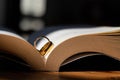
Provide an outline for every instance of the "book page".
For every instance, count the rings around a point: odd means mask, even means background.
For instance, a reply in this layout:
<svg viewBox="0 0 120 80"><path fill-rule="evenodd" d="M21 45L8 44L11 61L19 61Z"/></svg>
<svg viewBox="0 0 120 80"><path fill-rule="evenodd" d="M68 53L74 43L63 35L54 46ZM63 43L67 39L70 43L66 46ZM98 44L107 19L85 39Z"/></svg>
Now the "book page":
<svg viewBox="0 0 120 80"><path fill-rule="evenodd" d="M78 36L86 35L95 34L101 33L112 32L120 30L120 27L97 27L93 28L75 28L63 29L55 31L47 35L46 36L52 41L54 45L52 49L45 55L46 60L54 48L60 44L64 41L71 38ZM37 45L37 49L41 49L42 45L43 46L45 42L45 40L40 41Z"/></svg>
<svg viewBox="0 0 120 80"><path fill-rule="evenodd" d="M87 53L82 53L75 55L72 56L65 60L65 61L60 65L63 66L72 62L76 60L81 59L86 57L98 55L102 55L103 54L96 53L92 52L94 53L91 53L87 52L89 53L85 52Z"/></svg>
<svg viewBox="0 0 120 80"><path fill-rule="evenodd" d="M40 70L44 68L44 59L36 49L28 42L21 37L13 33L5 31L0 31L0 51L3 51L8 53L9 54L16 56L20 58L30 65L30 67L31 67L36 70Z"/></svg>
<svg viewBox="0 0 120 80"><path fill-rule="evenodd" d="M0 30L0 34L5 35L13 36L19 38L23 40L25 40L25 39L18 35L14 33L2 30Z"/></svg>

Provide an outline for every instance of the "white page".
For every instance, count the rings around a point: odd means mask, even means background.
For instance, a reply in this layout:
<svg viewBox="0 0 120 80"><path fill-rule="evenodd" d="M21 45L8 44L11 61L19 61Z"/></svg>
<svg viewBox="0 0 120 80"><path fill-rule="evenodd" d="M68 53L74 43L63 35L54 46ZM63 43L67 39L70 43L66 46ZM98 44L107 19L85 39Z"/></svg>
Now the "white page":
<svg viewBox="0 0 120 80"><path fill-rule="evenodd" d="M25 39L18 35L14 33L2 30L0 30L0 34L11 36L21 39L25 41L27 41Z"/></svg>
<svg viewBox="0 0 120 80"><path fill-rule="evenodd" d="M93 28L75 28L63 29L52 32L50 34L46 35L53 43L54 45L50 52L48 52L45 56L46 60L54 48L64 41L73 37L79 36L82 35L93 34L107 32L113 31L120 30L120 27L97 27ZM42 41L40 41L37 45L37 49L41 49L41 46L42 48L45 42L43 39Z"/></svg>

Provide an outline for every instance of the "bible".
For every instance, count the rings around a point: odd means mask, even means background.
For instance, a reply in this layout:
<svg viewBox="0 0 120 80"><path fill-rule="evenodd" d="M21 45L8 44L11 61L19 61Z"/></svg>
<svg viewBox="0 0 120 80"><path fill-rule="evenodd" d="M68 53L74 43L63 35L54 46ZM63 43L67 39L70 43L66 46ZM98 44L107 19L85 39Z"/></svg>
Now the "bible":
<svg viewBox="0 0 120 80"><path fill-rule="evenodd" d="M120 27L102 27L86 28L82 28L76 27L78 28L65 28L53 31L45 35L39 34L39 35L33 42L32 40L32 44L18 35L14 33L8 31L0 30L0 51L5 52L10 55L13 55L18 57L27 63L24 63L24 64L30 67L34 70L47 71L59 71L61 66L63 66L71 63L77 60L80 60L86 57L98 55L104 55L109 57L119 62L120 58L120 37Z"/></svg>

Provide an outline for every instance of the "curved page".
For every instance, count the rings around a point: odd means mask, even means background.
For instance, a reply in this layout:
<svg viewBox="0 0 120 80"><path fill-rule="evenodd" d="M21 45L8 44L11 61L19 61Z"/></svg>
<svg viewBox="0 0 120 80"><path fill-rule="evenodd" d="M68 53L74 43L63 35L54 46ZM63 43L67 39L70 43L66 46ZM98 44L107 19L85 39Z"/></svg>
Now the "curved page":
<svg viewBox="0 0 120 80"><path fill-rule="evenodd" d="M52 32L50 34L46 35L53 43L54 45L50 51L45 55L46 61L48 57L54 48L66 40L77 36L88 35L93 34L104 33L108 32L112 32L120 30L120 27L96 27L94 28L75 28L63 29ZM45 40L40 41L37 45L37 49L41 49L43 46L45 42Z"/></svg>
<svg viewBox="0 0 120 80"><path fill-rule="evenodd" d="M0 50L5 51L11 54L11 55L15 55L21 58L29 64L32 68L37 70L41 70L41 67L43 70L44 64L44 59L43 58L35 48L30 44L22 38L19 36L13 33L8 32L4 31L0 31Z"/></svg>
<svg viewBox="0 0 120 80"><path fill-rule="evenodd" d="M80 29L82 28L70 29L65 29L53 32L53 33L47 35L48 38L53 42L54 46L51 50L50 52L49 52L45 55L46 59L46 70L51 71L59 71L59 68L64 61L71 56L72 56L79 53L88 52L95 52L102 53L109 56L113 57L117 59L120 59L120 54L118 53L119 51L119 46L118 46L120 43L118 42L119 40L119 35L118 37L112 36L110 36L108 35L113 33L113 34L119 30L120 30L120 27L115 27L117 28L111 27L101 27L97 28L89 28L89 29L84 28ZM45 41L41 41L38 45L38 49L39 47L40 45L41 47L42 42L44 42ZM77 56L80 57L84 57L82 56ZM91 55L93 54L88 54ZM106 34L107 33L109 34Z"/></svg>

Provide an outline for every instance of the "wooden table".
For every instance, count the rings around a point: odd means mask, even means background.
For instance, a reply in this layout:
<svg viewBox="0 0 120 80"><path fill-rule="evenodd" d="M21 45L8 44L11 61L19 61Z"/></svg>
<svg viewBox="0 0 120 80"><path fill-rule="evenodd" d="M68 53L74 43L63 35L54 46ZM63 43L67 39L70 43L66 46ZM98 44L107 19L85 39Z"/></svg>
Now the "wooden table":
<svg viewBox="0 0 120 80"><path fill-rule="evenodd" d="M102 80L100 79L105 80L120 80L120 71L111 71L101 72L89 71L85 71L83 72L4 72L0 73L0 80L78 80L76 79L81 80Z"/></svg>

